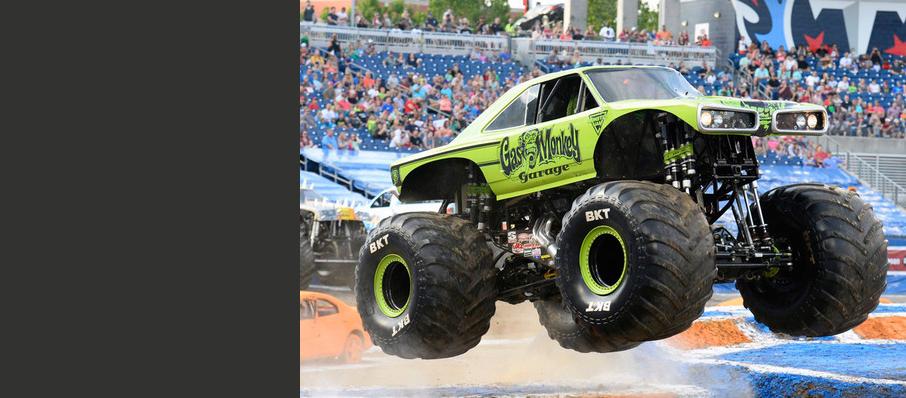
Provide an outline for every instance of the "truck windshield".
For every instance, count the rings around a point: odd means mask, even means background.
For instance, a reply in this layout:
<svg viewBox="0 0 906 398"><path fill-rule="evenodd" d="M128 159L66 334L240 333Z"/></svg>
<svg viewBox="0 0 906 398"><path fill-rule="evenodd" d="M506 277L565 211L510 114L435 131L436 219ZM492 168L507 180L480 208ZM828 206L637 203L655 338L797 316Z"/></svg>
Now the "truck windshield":
<svg viewBox="0 0 906 398"><path fill-rule="evenodd" d="M610 102L634 99L671 99L685 97L696 97L701 94L680 74L675 70L664 68L615 68L589 71L587 74L605 101Z"/></svg>

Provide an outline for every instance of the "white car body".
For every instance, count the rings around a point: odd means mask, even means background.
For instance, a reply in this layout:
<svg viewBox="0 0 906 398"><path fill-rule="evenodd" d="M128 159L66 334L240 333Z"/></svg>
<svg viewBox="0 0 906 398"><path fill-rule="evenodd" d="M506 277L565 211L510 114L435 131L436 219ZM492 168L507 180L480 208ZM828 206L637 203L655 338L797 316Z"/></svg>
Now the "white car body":
<svg viewBox="0 0 906 398"><path fill-rule="evenodd" d="M389 188L383 191L372 200L367 207L358 208L356 213L362 216L364 222L368 231L385 218L398 214L413 212L437 212L442 204L442 201L432 201L403 203L399 199L396 188ZM448 205L448 213L454 209L454 204ZM363 216L367 213L367 217Z"/></svg>

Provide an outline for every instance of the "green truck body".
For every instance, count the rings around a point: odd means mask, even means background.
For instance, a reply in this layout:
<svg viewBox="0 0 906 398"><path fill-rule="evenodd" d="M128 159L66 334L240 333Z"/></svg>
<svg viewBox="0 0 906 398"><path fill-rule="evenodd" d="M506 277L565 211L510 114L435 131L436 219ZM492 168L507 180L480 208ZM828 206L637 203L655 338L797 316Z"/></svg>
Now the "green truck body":
<svg viewBox="0 0 906 398"><path fill-rule="evenodd" d="M781 133L772 127L772 121L776 112L806 111L824 114L824 109L818 105L779 101L750 101L718 96L688 96L670 99L606 101L589 77L589 72L604 70L648 69L661 70L667 68L653 67L603 67L579 68L546 75L520 84L506 92L480 115L449 144L401 159L391 165L391 175L394 183L404 199L411 187L407 179L413 171L427 164L447 159L460 159L477 164L498 201L598 177L594 156L600 145L609 145L599 137L614 121L634 112L649 110L669 112L703 134L766 135ZM578 75L599 106L554 120L539 123L489 131L488 127L495 118L530 87L570 75ZM747 110L757 112L757 125L749 131L704 129L699 123L699 115L703 109ZM782 134L817 135L824 131L797 131Z"/></svg>

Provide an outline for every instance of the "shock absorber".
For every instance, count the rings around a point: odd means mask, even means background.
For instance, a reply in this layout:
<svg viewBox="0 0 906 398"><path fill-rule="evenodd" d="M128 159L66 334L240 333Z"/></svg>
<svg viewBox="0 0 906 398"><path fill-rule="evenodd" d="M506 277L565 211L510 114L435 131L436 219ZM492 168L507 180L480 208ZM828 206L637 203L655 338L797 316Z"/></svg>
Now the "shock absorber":
<svg viewBox="0 0 906 398"><path fill-rule="evenodd" d="M665 168L665 178L668 183L673 183L673 176L671 172L669 160L668 160L672 149L670 146L669 140L667 138L666 127L663 123L659 122L659 128L656 134L656 138L660 139L662 148L664 149L663 156L665 163L664 170Z"/></svg>
<svg viewBox="0 0 906 398"><path fill-rule="evenodd" d="M760 204L760 196L759 198L757 179L751 182L750 189L754 197L753 202L754 216L757 216L757 220L755 221L757 234L764 245L771 246L772 242L767 230L767 225L764 219Z"/></svg>
<svg viewBox="0 0 906 398"><path fill-rule="evenodd" d="M468 182L465 187L467 208L469 219L472 224L477 226L479 222L480 205L478 195L478 187L477 187L474 168L471 165L467 167L467 172Z"/></svg>

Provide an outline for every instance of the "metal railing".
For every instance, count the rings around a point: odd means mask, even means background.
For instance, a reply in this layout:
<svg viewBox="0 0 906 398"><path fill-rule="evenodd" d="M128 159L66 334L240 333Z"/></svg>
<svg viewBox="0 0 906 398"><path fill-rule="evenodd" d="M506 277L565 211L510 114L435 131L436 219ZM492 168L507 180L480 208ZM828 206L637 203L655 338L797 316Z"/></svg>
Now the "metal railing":
<svg viewBox="0 0 906 398"><path fill-rule="evenodd" d="M341 44L356 42L363 44L372 43L378 51L413 52L424 52L436 54L446 54L463 55L468 54L474 49L497 51L510 51L510 38L506 36L498 36L429 32L417 30L404 31L396 29L375 29L306 23L302 22L300 26L300 35L307 36L313 45L326 46L335 34Z"/></svg>
<svg viewBox="0 0 906 398"><path fill-rule="evenodd" d="M847 152L845 156L845 168L856 176L864 183L879 191L883 197L891 200L900 207L906 206L906 188L898 184L876 168L873 164L852 153Z"/></svg>
<svg viewBox="0 0 906 398"><path fill-rule="evenodd" d="M648 43L636 43L614 42L591 40L565 41L546 39L515 38L512 42L519 42L528 41L528 45L517 45L516 48L526 48L533 59L540 59L548 55L554 50L562 53L571 54L577 50L584 61L593 62L599 58L604 62L616 63L618 60L622 63L667 65L683 62L690 66L700 65L704 62L713 67L717 66L718 52L716 48L710 47L680 46L672 46L656 45Z"/></svg>
<svg viewBox="0 0 906 398"><path fill-rule="evenodd" d="M875 168L895 182L900 185L906 186L906 155L883 154L871 153L864 153L854 152L852 153L868 163L873 165Z"/></svg>
<svg viewBox="0 0 906 398"><path fill-rule="evenodd" d="M843 159L842 167L857 178L863 183L878 191L884 197L891 200L898 206L906 207L906 188L888 175L885 171L884 163L881 163L881 158L895 156L897 155L880 155L855 153L843 150L844 146L830 136L825 135L806 138L823 147L826 151ZM897 156L900 163L890 165L898 172L902 172L906 163L906 156Z"/></svg>

